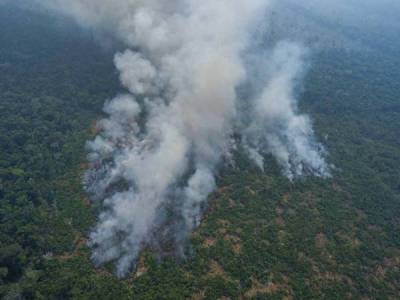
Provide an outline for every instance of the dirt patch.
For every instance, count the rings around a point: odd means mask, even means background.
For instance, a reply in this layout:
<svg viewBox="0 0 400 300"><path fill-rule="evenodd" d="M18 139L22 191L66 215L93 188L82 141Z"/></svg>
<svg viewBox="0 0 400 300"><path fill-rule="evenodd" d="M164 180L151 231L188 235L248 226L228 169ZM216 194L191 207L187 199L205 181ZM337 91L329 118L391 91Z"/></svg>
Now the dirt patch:
<svg viewBox="0 0 400 300"><path fill-rule="evenodd" d="M205 291L201 291L191 296L191 300L201 300L206 299L205 295Z"/></svg>
<svg viewBox="0 0 400 300"><path fill-rule="evenodd" d="M275 219L276 226L277 225L282 227L285 226L285 220L281 217L279 217Z"/></svg>
<svg viewBox="0 0 400 300"><path fill-rule="evenodd" d="M287 204L289 202L290 194L291 193L285 193L283 196L281 201L283 202L281 203Z"/></svg>
<svg viewBox="0 0 400 300"><path fill-rule="evenodd" d="M343 189L338 183L334 182L332 184L332 188L335 192L339 192L340 193L344 191Z"/></svg>
<svg viewBox="0 0 400 300"><path fill-rule="evenodd" d="M90 135L95 136L99 134L101 130L100 129L98 125L98 120L97 120L93 122L92 123L89 130Z"/></svg>
<svg viewBox="0 0 400 300"><path fill-rule="evenodd" d="M203 246L206 248L208 248L214 246L217 242L218 241L214 238L210 237L205 237L207 238L204 238Z"/></svg>
<svg viewBox="0 0 400 300"><path fill-rule="evenodd" d="M91 200L88 198L90 197L84 196L83 195L82 200L83 202L86 207L90 207L91 205Z"/></svg>
<svg viewBox="0 0 400 300"><path fill-rule="evenodd" d="M250 194L254 196L257 195L256 191L255 191L251 188L250 187L246 187L246 189Z"/></svg>
<svg viewBox="0 0 400 300"><path fill-rule="evenodd" d="M226 234L228 230L227 231L228 226L229 228L230 222L227 220L220 219L222 220L218 220L217 223L219 227L218 229L218 233L221 235L225 235Z"/></svg>
<svg viewBox="0 0 400 300"><path fill-rule="evenodd" d="M145 259L143 255L139 259L136 272L134 277L137 278L145 274L149 271L149 269L146 265L145 263Z"/></svg>
<svg viewBox="0 0 400 300"><path fill-rule="evenodd" d="M230 234L224 236L224 240L225 240L231 243L232 244L232 248L235 254L238 255L242 252L242 241L240 237L236 235Z"/></svg>
<svg viewBox="0 0 400 300"><path fill-rule="evenodd" d="M58 260L63 261L67 261L73 258L74 257L73 253L65 253L65 254L58 256L57 257Z"/></svg>
<svg viewBox="0 0 400 300"><path fill-rule="evenodd" d="M328 240L324 233L320 233L316 235L315 240L315 244L317 248L322 249L326 247L329 241Z"/></svg>
<svg viewBox="0 0 400 300"><path fill-rule="evenodd" d="M74 242L75 246L75 252L81 249L87 245L87 239L83 237L78 236L75 240Z"/></svg>
<svg viewBox="0 0 400 300"><path fill-rule="evenodd" d="M221 219L217 221L218 225L222 226L220 227L225 227L225 228L229 226L230 224L231 223L227 220Z"/></svg>
<svg viewBox="0 0 400 300"><path fill-rule="evenodd" d="M229 278L228 277L225 271L219 263L214 260L211 260L209 264L209 267L210 271L209 275L215 276L219 276L225 279Z"/></svg>
<svg viewBox="0 0 400 300"><path fill-rule="evenodd" d="M290 288L284 284L278 284L273 282L269 282L265 284L260 283L258 280L252 279L252 286L244 295L245 299L251 299L256 297L260 295L272 295L277 293L283 290L289 293L290 289ZM293 299L293 297L289 295L284 298L288 300Z"/></svg>
<svg viewBox="0 0 400 300"><path fill-rule="evenodd" d="M242 252L242 245L240 244L233 244L233 251L236 255L240 255Z"/></svg>
<svg viewBox="0 0 400 300"><path fill-rule="evenodd" d="M232 198L228 198L229 208L233 208L236 207L236 203L237 204Z"/></svg>
<svg viewBox="0 0 400 300"><path fill-rule="evenodd" d="M217 192L220 194L224 195L228 194L231 190L231 186L227 186L219 188Z"/></svg>

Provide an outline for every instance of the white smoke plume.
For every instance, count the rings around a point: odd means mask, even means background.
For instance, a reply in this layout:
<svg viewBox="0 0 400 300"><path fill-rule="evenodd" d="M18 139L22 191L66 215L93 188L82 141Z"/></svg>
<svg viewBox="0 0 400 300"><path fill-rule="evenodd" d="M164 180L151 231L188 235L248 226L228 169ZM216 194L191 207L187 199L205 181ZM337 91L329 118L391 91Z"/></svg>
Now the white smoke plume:
<svg viewBox="0 0 400 300"><path fill-rule="evenodd" d="M169 227L180 248L183 237L199 224L204 203L216 186L215 178L219 164L229 157L234 143L232 137L234 132L242 136L243 146L263 169L263 154L272 153L282 166L285 174L291 179L304 174L329 175L321 147L314 139L311 124L307 116L297 114L294 88L303 71L303 50L297 45L281 42L262 64L267 67L262 90L254 93L247 99L238 99L238 86L251 79L250 69L246 65L244 57L251 44L252 33L260 26L271 5L270 0L170 0L48 0L40 3L73 17L82 25L111 33L126 45L127 50L115 55L115 64L120 74L121 83L128 91L126 95L120 95L105 104L104 110L110 117L99 122L100 134L88 144L92 169L88 171L85 182L88 189L96 198L104 201L104 210L99 217L97 226L90 235L90 243L93 248L93 259L98 265L111 261L116 263L118 276L124 276L129 272L143 248L162 238ZM236 126L237 119L249 118L246 126ZM248 104L247 115L237 108Z"/></svg>
<svg viewBox="0 0 400 300"><path fill-rule="evenodd" d="M244 145L250 156L259 167L263 169L263 156L268 152L273 154L284 170L285 175L291 179L312 172L321 176L329 176L329 171L322 155L325 150L315 141L313 130L308 116L297 114L297 104L294 92L295 86L305 69L304 62L305 50L299 45L287 42L279 42L273 50L268 60L267 79L259 95L250 101L246 103L250 108L248 117L250 121L243 132L243 139Z"/></svg>

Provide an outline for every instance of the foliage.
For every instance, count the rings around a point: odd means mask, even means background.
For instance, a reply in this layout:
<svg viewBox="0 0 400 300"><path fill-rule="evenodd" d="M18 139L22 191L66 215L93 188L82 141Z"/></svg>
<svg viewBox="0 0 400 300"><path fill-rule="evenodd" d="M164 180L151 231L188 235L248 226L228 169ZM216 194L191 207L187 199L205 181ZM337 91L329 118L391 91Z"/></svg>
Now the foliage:
<svg viewBox="0 0 400 300"><path fill-rule="evenodd" d="M6 299L217 299L223 298L282 299L396 299L400 292L400 142L398 132L400 125L400 60L390 51L369 41L375 51L355 52L332 50L318 53L303 88L301 110L311 115L317 132L328 150L330 162L334 165L333 177L327 180L311 177L292 182L281 176L279 168L271 157L266 157L266 172L262 173L237 150L235 166L224 169L218 181L219 188L211 198L204 222L191 238L188 253L184 261L154 258L149 248L130 277L123 280L117 279L108 267L94 268L84 239L95 221L95 212L82 190L81 177L85 167L85 141L92 135L91 128L99 117L103 101L117 92L118 87L110 52L100 48L89 34L82 32L65 20L58 20L36 13L0 7L0 297Z"/></svg>

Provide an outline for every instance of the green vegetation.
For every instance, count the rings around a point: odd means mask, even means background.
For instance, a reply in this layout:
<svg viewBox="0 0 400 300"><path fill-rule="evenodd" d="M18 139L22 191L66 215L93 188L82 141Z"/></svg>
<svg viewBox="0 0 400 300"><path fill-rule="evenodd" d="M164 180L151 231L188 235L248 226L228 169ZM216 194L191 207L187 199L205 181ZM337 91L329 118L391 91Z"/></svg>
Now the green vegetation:
<svg viewBox="0 0 400 300"><path fill-rule="evenodd" d="M85 238L97 216L82 190L81 177L85 169L85 141L92 135L91 128L100 115L103 101L117 92L118 86L110 52L100 49L90 36L71 26L39 14L27 13L14 9L0 9L0 292L1 299L222 299L397 299L400 292L400 125L400 58L380 52L348 53L334 51L319 53L304 84L301 109L311 115L320 138L327 147L330 161L335 166L333 179L308 178L292 183L280 175L278 167L272 158L267 158L267 173L261 173L238 151L236 168L223 170L203 223L192 236L190 254L184 262L168 259L159 262L150 251L143 254L136 271L127 279L119 280L107 268L95 269L91 261Z"/></svg>

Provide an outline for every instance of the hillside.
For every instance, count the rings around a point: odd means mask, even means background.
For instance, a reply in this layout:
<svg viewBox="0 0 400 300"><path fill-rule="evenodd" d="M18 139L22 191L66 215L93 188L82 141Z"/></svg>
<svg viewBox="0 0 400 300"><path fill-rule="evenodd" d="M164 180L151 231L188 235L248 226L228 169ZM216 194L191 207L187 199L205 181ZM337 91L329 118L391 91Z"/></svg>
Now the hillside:
<svg viewBox="0 0 400 300"><path fill-rule="evenodd" d="M292 182L282 175L273 157L266 157L266 169L263 174L237 149L235 166L225 168L218 179L218 190L212 195L202 224L190 237L190 254L184 259L158 258L150 248L142 254L137 270L123 281L114 276L112 264L96 269L90 260L90 250L86 245L87 234L94 225L99 207L91 203L83 189L81 180L86 167L85 141L95 135L94 123L102 117L101 110L105 99L113 97L120 89L112 60L113 52L99 46L94 37L64 20L0 5L0 298L5 299L301 299L397 299L400 291L400 59L392 52L392 45L375 47L373 37L368 37L368 51L330 48L313 53L312 64L301 91L301 110L310 114L318 136L327 148L329 162L334 166L332 179L309 177Z"/></svg>

